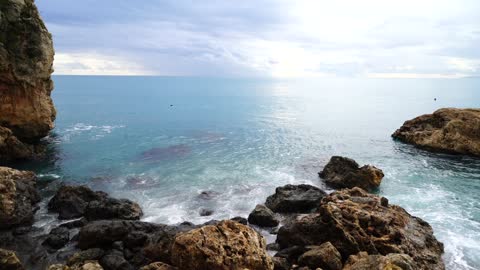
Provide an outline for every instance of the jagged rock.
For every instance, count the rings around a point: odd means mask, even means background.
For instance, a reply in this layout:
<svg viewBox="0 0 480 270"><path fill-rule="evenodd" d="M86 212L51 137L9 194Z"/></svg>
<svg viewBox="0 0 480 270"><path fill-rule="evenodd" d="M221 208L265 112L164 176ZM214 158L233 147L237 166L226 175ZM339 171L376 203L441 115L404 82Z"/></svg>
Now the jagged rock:
<svg viewBox="0 0 480 270"><path fill-rule="evenodd" d="M177 268L167 264L160 262L157 262L150 264L139 269L142 270L177 270Z"/></svg>
<svg viewBox="0 0 480 270"><path fill-rule="evenodd" d="M0 167L0 229L8 228L19 225L32 223L35 210L34 205L39 202L40 198L35 186L36 184L36 176L33 172L27 171L20 171L5 167Z"/></svg>
<svg viewBox="0 0 480 270"><path fill-rule="evenodd" d="M12 131L10 129L0 126L0 164L5 163L9 161L18 159L19 160L24 159L28 159L35 155L35 147L31 145L21 142L18 138L14 136Z"/></svg>
<svg viewBox="0 0 480 270"><path fill-rule="evenodd" d="M444 108L436 111L432 114L426 114L407 121L400 128L394 132L393 137L407 143L412 144L418 147L433 151L467 155L480 156L480 109L466 109Z"/></svg>
<svg viewBox="0 0 480 270"><path fill-rule="evenodd" d="M8 250L0 249L0 269L5 270L23 270L25 269L16 255L15 252Z"/></svg>
<svg viewBox="0 0 480 270"><path fill-rule="evenodd" d="M289 185L291 184L281 187L277 187L275 193L267 198L265 205L273 211L280 213L306 213L311 211L316 208L321 200L326 194L325 192L318 188L310 185L300 184L302 185Z"/></svg>
<svg viewBox="0 0 480 270"><path fill-rule="evenodd" d="M69 230L65 227L58 227L53 229L52 229L47 238L43 243L45 245L49 247L54 250L55 250L59 249L63 247L69 242L70 238L70 234Z"/></svg>
<svg viewBox="0 0 480 270"><path fill-rule="evenodd" d="M390 253L397 253L406 254L413 258L416 269L445 269L441 256L443 252L443 244L437 241L429 224L421 219L410 215L401 207L393 205L384 206L380 197L370 194L359 188L354 188L335 192L324 198L321 203L317 213L306 215L280 228L277 239L281 248L296 246L318 245L330 241L340 253L344 259L363 251L373 255L377 254L386 255Z"/></svg>
<svg viewBox="0 0 480 270"><path fill-rule="evenodd" d="M30 145L46 135L54 127L55 111L50 95L53 88L53 83L50 76L53 71L52 67L54 54L51 36L41 19L33 0L4 0L0 6L0 93L0 126L13 131L7 138L6 143L2 148L2 134L0 134L0 161L19 158L27 158L36 148Z"/></svg>
<svg viewBox="0 0 480 270"><path fill-rule="evenodd" d="M379 255L369 255L365 252L360 252L359 254L350 256L345 264L343 270L407 270L411 270L418 269L415 264L411 257L405 254L398 254L392 253L385 256Z"/></svg>
<svg viewBox="0 0 480 270"><path fill-rule="evenodd" d="M263 227L274 227L278 226L279 222L275 217L275 215L270 209L263 205L257 205L253 211L250 214L248 218L248 222L251 224L257 225Z"/></svg>
<svg viewBox="0 0 480 270"><path fill-rule="evenodd" d="M48 204L49 211L58 212L59 214L59 219L71 219L80 217L84 215L87 206L89 202L94 201L102 200L108 196L106 193L97 191L97 192L92 191L91 189L85 186L68 186L66 185L59 188L54 197L53 197Z"/></svg>
<svg viewBox="0 0 480 270"><path fill-rule="evenodd" d="M139 205L136 203L126 199L104 198L104 199L92 201L88 204L85 210L85 216L88 220L111 219L138 220L139 220L143 213Z"/></svg>
<svg viewBox="0 0 480 270"><path fill-rule="evenodd" d="M171 259L174 265L181 269L214 270L242 269L259 270L273 270L273 261L267 254L265 249L266 245L265 240L262 236L249 227L230 220L225 220L216 225L209 225L184 233L177 235L171 249Z"/></svg>
<svg viewBox="0 0 480 270"><path fill-rule="evenodd" d="M348 188L359 187L368 190L376 188L379 186L384 176L382 170L370 165L359 167L358 163L349 158L337 156L333 156L329 162L319 174L320 177L324 179L327 184L336 188Z"/></svg>
<svg viewBox="0 0 480 270"><path fill-rule="evenodd" d="M325 270L342 270L342 259L341 255L338 251L330 242L326 242L319 246L308 247L310 250L301 255L298 260L298 264L302 266L307 266L312 269L321 268Z"/></svg>

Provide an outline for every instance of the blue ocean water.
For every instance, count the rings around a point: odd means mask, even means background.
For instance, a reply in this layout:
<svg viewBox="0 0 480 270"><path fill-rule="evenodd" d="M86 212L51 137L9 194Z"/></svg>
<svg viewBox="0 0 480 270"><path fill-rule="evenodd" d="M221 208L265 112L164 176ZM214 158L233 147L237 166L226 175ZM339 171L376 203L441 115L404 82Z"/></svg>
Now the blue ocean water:
<svg viewBox="0 0 480 270"><path fill-rule="evenodd" d="M480 159L429 153L391 139L390 135L406 120L442 107L480 107L480 79L436 80L416 79L407 80L383 79L326 79L304 80L241 79L150 77L54 76L56 86L53 96L58 112L55 130L48 140L53 142L50 161L25 166L40 172L46 194L61 182L84 183L118 197L127 197L140 203L144 210L146 221L169 223L188 221L198 223L237 216L247 216L257 203L263 203L276 187L289 183L309 183L327 189L317 175L332 155L344 155L355 159L361 164L372 164L384 170L385 176L378 193L427 221L433 226L436 235L445 245L446 253L444 259L449 269L480 269ZM48 224L51 220L44 210L38 213L38 224ZM202 217L200 213L203 209L215 211L212 216Z"/></svg>

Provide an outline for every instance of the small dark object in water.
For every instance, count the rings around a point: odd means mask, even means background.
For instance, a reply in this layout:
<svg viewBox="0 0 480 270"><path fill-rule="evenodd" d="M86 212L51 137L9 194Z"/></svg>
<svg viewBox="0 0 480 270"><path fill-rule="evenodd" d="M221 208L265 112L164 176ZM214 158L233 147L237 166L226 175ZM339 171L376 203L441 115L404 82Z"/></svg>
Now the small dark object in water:
<svg viewBox="0 0 480 270"><path fill-rule="evenodd" d="M438 100L436 99L438 98L434 98L434 101Z"/></svg>
<svg viewBox="0 0 480 270"><path fill-rule="evenodd" d="M172 103L171 105L170 103L170 107L173 107Z"/></svg>
<svg viewBox="0 0 480 270"><path fill-rule="evenodd" d="M213 214L213 210L207 209L202 209L199 214L201 215L199 216L211 216Z"/></svg>

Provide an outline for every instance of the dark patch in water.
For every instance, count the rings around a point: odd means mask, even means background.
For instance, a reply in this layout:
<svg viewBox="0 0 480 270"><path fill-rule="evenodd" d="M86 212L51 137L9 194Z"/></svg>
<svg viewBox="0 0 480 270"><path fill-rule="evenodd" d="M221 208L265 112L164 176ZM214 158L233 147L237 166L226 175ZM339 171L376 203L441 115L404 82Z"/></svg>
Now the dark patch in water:
<svg viewBox="0 0 480 270"><path fill-rule="evenodd" d="M191 153L191 149L188 145L182 144L178 144L180 145L175 145L167 147L161 148L153 148L149 150L142 152L140 156L140 160L143 161L159 161L177 158L184 157L190 154Z"/></svg>
<svg viewBox="0 0 480 270"><path fill-rule="evenodd" d="M221 193L214 191L210 191L211 190L207 191L202 191L197 197L198 199L205 200L211 200L220 194Z"/></svg>
<svg viewBox="0 0 480 270"><path fill-rule="evenodd" d="M160 184L153 178L149 176L129 176L128 178L127 176L125 188L128 189L145 189L157 186Z"/></svg>

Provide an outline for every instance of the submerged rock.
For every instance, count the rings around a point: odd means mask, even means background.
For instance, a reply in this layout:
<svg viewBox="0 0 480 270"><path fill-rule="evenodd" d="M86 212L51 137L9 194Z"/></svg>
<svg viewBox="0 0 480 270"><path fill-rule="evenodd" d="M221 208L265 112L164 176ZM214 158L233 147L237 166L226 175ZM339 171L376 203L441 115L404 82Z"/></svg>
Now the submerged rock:
<svg viewBox="0 0 480 270"><path fill-rule="evenodd" d="M216 225L209 225L184 233L177 235L171 249L172 255L172 263L180 269L215 270L243 269L258 270L273 270L273 264L272 259L267 255L265 239L259 234L249 227L233 221L223 221Z"/></svg>
<svg viewBox="0 0 480 270"><path fill-rule="evenodd" d="M326 194L325 192L318 188L310 185L300 184L302 185L286 185L282 187L277 187L275 193L267 198L265 205L273 211L280 213L306 213L311 211L316 208L321 200Z"/></svg>
<svg viewBox="0 0 480 270"><path fill-rule="evenodd" d="M392 269L399 270L413 270L418 269L410 256L405 254L400 254L392 253L385 256L379 255L369 255L365 252L361 252L356 255L351 255L348 259L344 266L343 270L388 270Z"/></svg>
<svg viewBox="0 0 480 270"><path fill-rule="evenodd" d="M277 239L281 248L297 246L319 245L329 241L340 253L345 261L351 255L364 251L374 255L378 254L383 255L394 253L407 254L415 261L415 269L445 269L441 256L443 252L443 244L437 241L429 224L421 219L410 215L400 206L382 204L381 197L369 194L360 188L354 188L335 192L324 198L317 212L312 214L306 215L280 228Z"/></svg>
<svg viewBox="0 0 480 270"><path fill-rule="evenodd" d="M5 270L23 270L25 269L16 255L15 252L8 250L0 249L0 269Z"/></svg>
<svg viewBox="0 0 480 270"><path fill-rule="evenodd" d="M251 224L257 225L263 227L274 227L278 226L279 222L275 217L275 215L270 209L263 205L257 205L253 211L252 211L248 217L248 222Z"/></svg>
<svg viewBox="0 0 480 270"><path fill-rule="evenodd" d="M378 187L380 184L384 176L382 170L370 165L359 167L358 163L349 158L337 156L333 156L329 162L319 174L320 177L324 179L327 184L336 188L348 188L359 187L366 190L370 190Z"/></svg>
<svg viewBox="0 0 480 270"><path fill-rule="evenodd" d="M432 114L423 115L407 121L400 128L394 132L393 137L407 143L412 144L418 147L433 151L467 155L480 156L480 109L466 109L444 108L436 111Z"/></svg>
<svg viewBox="0 0 480 270"><path fill-rule="evenodd" d="M33 221L33 217L35 210L34 206L40 199L38 192L36 190L36 176L33 172L27 171L20 171L5 167L0 167L0 229L8 228L19 225L31 224Z"/></svg>
<svg viewBox="0 0 480 270"><path fill-rule="evenodd" d="M51 36L41 19L33 0L4 0L0 6L0 111L0 162L21 158L29 158L37 149L31 145L37 143L39 139L47 135L50 130L54 127L55 109L50 95L53 88L51 77L54 54ZM10 133L8 136L4 137L5 132Z"/></svg>

